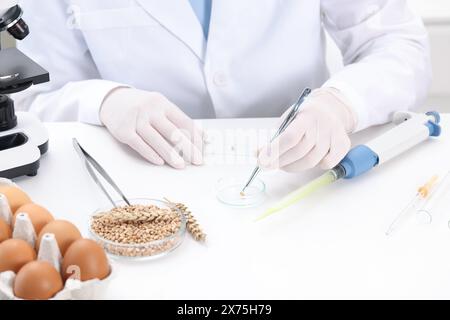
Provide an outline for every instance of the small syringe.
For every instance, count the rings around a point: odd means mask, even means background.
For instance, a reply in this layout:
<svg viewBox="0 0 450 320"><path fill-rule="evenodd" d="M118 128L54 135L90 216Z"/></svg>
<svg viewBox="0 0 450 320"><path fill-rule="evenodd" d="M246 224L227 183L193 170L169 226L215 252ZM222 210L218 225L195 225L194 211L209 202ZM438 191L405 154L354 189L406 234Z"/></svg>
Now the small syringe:
<svg viewBox="0 0 450 320"><path fill-rule="evenodd" d="M437 175L435 175L425 184L419 188L416 194L413 198L404 209L400 211L400 212L391 224L386 232L387 237L392 234L392 233L399 225L407 215L413 212L417 212L417 211L428 199L432 192L432 190L436 185L439 179Z"/></svg>

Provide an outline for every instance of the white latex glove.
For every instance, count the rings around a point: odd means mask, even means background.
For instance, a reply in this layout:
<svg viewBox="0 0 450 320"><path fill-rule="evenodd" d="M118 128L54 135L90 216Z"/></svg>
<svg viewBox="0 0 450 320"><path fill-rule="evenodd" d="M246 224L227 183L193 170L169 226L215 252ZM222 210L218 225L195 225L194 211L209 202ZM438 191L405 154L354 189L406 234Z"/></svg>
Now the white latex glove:
<svg viewBox="0 0 450 320"><path fill-rule="evenodd" d="M269 145L262 148L258 155L259 166L268 169L280 168L289 172L297 172L315 167L319 165L324 169L329 169L334 167L343 159L350 149L351 143L348 134L352 132L356 126L356 117L348 103L338 90L331 88L322 88L314 91L304 103L298 116L283 133ZM286 117L288 110L282 117Z"/></svg>
<svg viewBox="0 0 450 320"><path fill-rule="evenodd" d="M128 145L151 163L158 165L162 165L166 163L175 168L182 169L189 163L196 165L202 164L203 133L188 116L183 113L180 109L159 93L150 92L129 88L119 88L114 90L105 98L100 111L100 119L114 137L121 142Z"/></svg>

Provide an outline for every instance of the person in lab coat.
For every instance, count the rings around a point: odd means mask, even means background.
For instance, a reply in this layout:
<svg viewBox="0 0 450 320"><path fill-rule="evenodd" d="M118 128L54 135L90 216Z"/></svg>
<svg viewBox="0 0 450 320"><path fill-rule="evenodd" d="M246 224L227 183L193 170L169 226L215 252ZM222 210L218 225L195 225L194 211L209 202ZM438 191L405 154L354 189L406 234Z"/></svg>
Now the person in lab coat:
<svg viewBox="0 0 450 320"><path fill-rule="evenodd" d="M51 75L51 83L37 86L19 95L18 100L23 109L36 113L45 121L76 121L105 126L115 138L131 147L151 163L158 165L168 164L176 168L183 168L187 164L202 164L202 134L191 118L279 117L307 86L316 88L290 127L276 141L260 150L259 163L266 168L279 167L288 171L300 171L320 165L325 168L334 167L350 149L349 134L373 125L388 122L393 112L416 107L425 100L431 77L428 37L421 19L410 11L406 0L188 0L38 0L21 0L31 31L30 38L20 44L20 49L47 68ZM342 51L345 68L330 78L325 61L325 30L329 33Z"/></svg>

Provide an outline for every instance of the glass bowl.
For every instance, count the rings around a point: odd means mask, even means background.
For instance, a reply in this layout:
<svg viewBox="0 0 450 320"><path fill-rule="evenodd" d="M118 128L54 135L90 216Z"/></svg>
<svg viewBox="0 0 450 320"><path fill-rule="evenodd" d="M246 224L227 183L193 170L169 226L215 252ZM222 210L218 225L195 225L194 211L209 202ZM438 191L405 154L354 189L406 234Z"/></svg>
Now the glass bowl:
<svg viewBox="0 0 450 320"><path fill-rule="evenodd" d="M179 210L170 206L167 202L159 200L153 199L137 198L139 199L128 199L132 205L142 205L146 206L153 205L163 209L170 209L178 213L181 220L180 227L176 233L163 239L140 244L126 244L113 241L104 238L97 234L91 227L93 218L100 213L111 211L114 207L111 205L96 210L89 218L89 229L90 237L103 247L107 253L112 258L117 258L127 260L146 260L155 259L166 255L178 247L183 241L186 231L186 216ZM118 201L114 201L117 207L125 207L126 203L122 200Z"/></svg>
<svg viewBox="0 0 450 320"><path fill-rule="evenodd" d="M243 186L248 182L241 178L231 177L224 177L226 178L219 179L216 185L216 195L219 201L229 206L240 208L246 208L256 206L262 203L265 199L265 190L266 190L264 182L262 180L255 178L253 182L248 186L244 194L241 194Z"/></svg>

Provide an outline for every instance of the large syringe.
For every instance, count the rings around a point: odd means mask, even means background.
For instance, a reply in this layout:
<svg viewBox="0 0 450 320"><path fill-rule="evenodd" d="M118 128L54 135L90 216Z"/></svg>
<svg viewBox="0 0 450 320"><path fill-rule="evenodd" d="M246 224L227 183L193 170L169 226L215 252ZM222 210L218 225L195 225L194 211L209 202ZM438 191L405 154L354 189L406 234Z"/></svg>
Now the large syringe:
<svg viewBox="0 0 450 320"><path fill-rule="evenodd" d="M440 135L441 129L439 125L440 119L440 115L436 112L429 112L425 114L421 114L409 112L397 112L393 118L393 122L397 125L386 133L364 145L360 145L353 148L337 166L313 181L288 195L277 204L269 209L260 217L256 220L261 220L296 203L317 190L340 179L351 179L361 175L369 171L375 167L390 160L426 140L430 137L436 137Z"/></svg>

